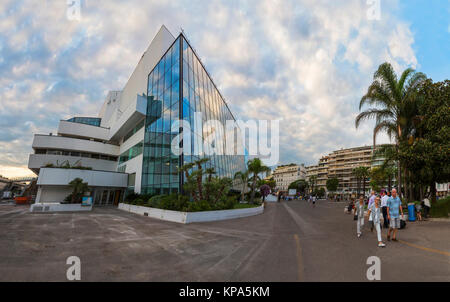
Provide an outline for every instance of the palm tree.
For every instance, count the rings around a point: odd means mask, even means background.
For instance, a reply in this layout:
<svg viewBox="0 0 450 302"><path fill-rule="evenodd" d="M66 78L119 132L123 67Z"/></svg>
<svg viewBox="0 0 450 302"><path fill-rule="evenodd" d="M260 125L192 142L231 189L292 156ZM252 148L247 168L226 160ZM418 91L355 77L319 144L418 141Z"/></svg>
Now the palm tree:
<svg viewBox="0 0 450 302"><path fill-rule="evenodd" d="M406 139L413 125L413 120L416 115L413 108L418 107L413 105L415 100L414 96L420 84L425 81L426 77L423 73L416 73L413 69L409 68L404 71L399 79L390 63L383 63L374 74L374 80L369 87L367 92L361 99L359 107L360 111L366 105L375 106L362 112L356 117L355 124L357 129L363 121L370 119L375 119L376 123L373 132L373 143L375 148L377 135L382 132L386 132L390 138L395 140L397 153L401 141ZM398 192L401 196L401 163L397 160L398 170Z"/></svg>
<svg viewBox="0 0 450 302"><path fill-rule="evenodd" d="M205 169L205 172L208 176L207 184L211 185L212 177L213 174L216 174L215 169L213 167ZM206 191L206 200L210 200L210 189L209 191L207 186Z"/></svg>
<svg viewBox="0 0 450 302"><path fill-rule="evenodd" d="M75 203L79 196L83 195L85 192L89 191L88 183L83 181L81 178L76 178L69 182L69 186L72 188L72 192L71 203Z"/></svg>
<svg viewBox="0 0 450 302"><path fill-rule="evenodd" d="M248 169L249 173L253 173L251 178L252 182L251 187L252 192L251 193L251 198L250 202L253 203L256 190L256 187L258 179L258 174L271 171L269 167L265 166L259 158L253 158L255 159L249 161L247 165L248 165Z"/></svg>
<svg viewBox="0 0 450 302"><path fill-rule="evenodd" d="M234 178L234 179L238 179L242 184L241 201L244 201L244 197L246 189L248 184L249 178L249 171L247 170L244 172L240 171L235 173Z"/></svg>
<svg viewBox="0 0 450 302"><path fill-rule="evenodd" d="M197 181L197 187L199 200L203 200L202 183L203 174L203 170L202 165L210 160L207 158L203 158L194 162L195 165L197 165L196 177Z"/></svg>
<svg viewBox="0 0 450 302"><path fill-rule="evenodd" d="M180 172L184 172L186 180L188 180L190 175L189 176L189 171L194 167L194 163L188 163L178 168L179 173ZM194 201L197 201L196 195L194 191L195 190L190 190L191 195Z"/></svg>
<svg viewBox="0 0 450 302"><path fill-rule="evenodd" d="M358 168L360 169L360 175L363 185L363 195L366 196L366 181L370 175L370 169L371 168L362 166Z"/></svg>
<svg viewBox="0 0 450 302"><path fill-rule="evenodd" d="M361 172L360 167L355 167L357 168L353 168L352 172L355 177L357 180L357 197L358 199L360 195L361 181Z"/></svg>
<svg viewBox="0 0 450 302"><path fill-rule="evenodd" d="M309 183L311 187L311 193L314 193L315 184L317 183L317 176L315 175L313 175L309 177Z"/></svg>

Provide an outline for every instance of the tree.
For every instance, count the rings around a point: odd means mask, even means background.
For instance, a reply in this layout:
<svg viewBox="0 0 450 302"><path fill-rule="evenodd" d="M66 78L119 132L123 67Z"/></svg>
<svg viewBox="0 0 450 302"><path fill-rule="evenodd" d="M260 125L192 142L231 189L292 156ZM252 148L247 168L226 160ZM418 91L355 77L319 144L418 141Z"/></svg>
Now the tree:
<svg viewBox="0 0 450 302"><path fill-rule="evenodd" d="M259 174L270 171L269 167L265 166L259 158L254 158L248 162L248 172L252 174L251 181L251 195L250 202L254 204L254 197L256 192L256 188L257 182L259 178Z"/></svg>
<svg viewBox="0 0 450 302"><path fill-rule="evenodd" d="M209 160L205 158L194 163L188 163L179 168L179 171L183 171L185 174L186 180L184 184L184 189L190 193L194 202L203 202L205 201L212 206L220 202L231 202L227 195L232 185L232 180L226 177L222 178L212 176L216 173L212 167L205 170L206 177L202 177L204 176L202 165ZM195 168L198 168L190 173L189 172Z"/></svg>
<svg viewBox="0 0 450 302"><path fill-rule="evenodd" d="M234 178L235 179L239 180L242 184L241 199L241 201L244 201L245 191L246 191L249 180L249 171L247 170L243 172L241 171L235 173Z"/></svg>
<svg viewBox="0 0 450 302"><path fill-rule="evenodd" d="M413 123L413 118L416 114L415 109L415 96L419 86L425 81L426 77L423 73L417 73L411 68L406 69L399 78L397 76L391 64L387 63L383 63L374 74L374 81L369 87L367 92L362 98L359 106L360 110L366 105L375 106L362 112L356 117L355 124L357 129L363 121L370 119L375 119L376 123L373 132L373 143L375 149L376 143L376 138L379 133L386 132L390 138L395 140L397 153L401 142L405 140L412 129ZM401 167L403 167L403 162L398 161L398 188L399 194L401 197Z"/></svg>
<svg viewBox="0 0 450 302"><path fill-rule="evenodd" d="M202 200L203 198L202 182L203 176L203 170L202 165L210 160L207 158L203 158L194 162L195 165L197 165L197 169L196 174L197 183L198 189L197 187L198 192L199 200Z"/></svg>
<svg viewBox="0 0 450 302"><path fill-rule="evenodd" d="M361 175L360 171L361 171L359 167L357 167L352 169L352 173L355 177L357 181L357 194L358 198L360 196L361 180Z"/></svg>
<svg viewBox="0 0 450 302"><path fill-rule="evenodd" d="M268 178L270 179L262 179L258 182L258 186L267 185L271 188L272 192L274 190L276 186L276 182L273 178L273 177Z"/></svg>
<svg viewBox="0 0 450 302"><path fill-rule="evenodd" d="M266 195L267 197L271 191L271 188L267 185L265 184L260 187L261 196L262 194L263 198L263 202L265 202Z"/></svg>
<svg viewBox="0 0 450 302"><path fill-rule="evenodd" d="M189 172L194 166L194 163L188 163L178 168L179 173L180 172L184 172L185 176L186 182L184 186L187 191L191 193L192 198L194 201L198 201L197 197L195 193L195 190L191 182L190 184L189 181L191 178Z"/></svg>
<svg viewBox="0 0 450 302"><path fill-rule="evenodd" d="M419 113L415 119L415 131L409 136L408 140L402 143L400 147L399 157L403 161L410 172L409 177L417 184L422 185L426 185L430 187L431 199L433 203L436 201L436 189L435 184L450 181L450 80L434 83L430 80L426 80L421 87L418 93L419 103ZM409 187L411 198L417 191L414 187Z"/></svg>
<svg viewBox="0 0 450 302"><path fill-rule="evenodd" d="M365 197L366 191L366 182L370 175L370 169L371 168L362 166L358 168L360 169L360 175L363 185L363 194Z"/></svg>
<svg viewBox="0 0 450 302"><path fill-rule="evenodd" d="M302 179L295 181L290 184L288 188L289 189L295 189L299 192L301 192L304 194L306 194L306 190L307 190L309 186L307 181Z"/></svg>
<svg viewBox="0 0 450 302"><path fill-rule="evenodd" d="M85 192L89 191L89 187L87 182L82 182L84 181L80 178L76 178L69 182L70 189L71 187L72 189L71 203L77 203L81 201L81 197Z"/></svg>
<svg viewBox="0 0 450 302"><path fill-rule="evenodd" d="M205 171L205 172L208 176L207 183L212 183L212 175L216 174L216 173L214 168L207 168ZM209 187L206 189L205 196L206 200L209 200L212 193L211 187Z"/></svg>
<svg viewBox="0 0 450 302"><path fill-rule="evenodd" d="M313 193L315 188L315 184L317 183L317 176L315 175L313 175L309 177L309 183L311 188L311 192Z"/></svg>
<svg viewBox="0 0 450 302"><path fill-rule="evenodd" d="M326 186L329 192L335 192L337 189L339 184L339 180L336 178L331 178L326 181Z"/></svg>

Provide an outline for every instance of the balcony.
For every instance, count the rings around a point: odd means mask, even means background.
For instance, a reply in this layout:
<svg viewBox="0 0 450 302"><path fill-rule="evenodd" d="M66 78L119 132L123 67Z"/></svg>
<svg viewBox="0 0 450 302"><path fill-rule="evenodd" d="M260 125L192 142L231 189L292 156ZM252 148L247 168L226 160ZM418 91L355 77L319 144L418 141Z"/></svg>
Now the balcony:
<svg viewBox="0 0 450 302"><path fill-rule="evenodd" d="M90 187L108 187L123 188L127 187L128 178L128 174L124 173L110 172L106 171L88 170L67 169L53 168L42 168L40 170L37 185L45 186L49 185L54 186L67 186L69 182L76 178L81 178L83 182L87 182Z"/></svg>
<svg viewBox="0 0 450 302"><path fill-rule="evenodd" d="M98 140L105 141L109 141L109 129L101 127L90 125L78 123L69 121L61 120L59 124L57 132L61 135L65 135L75 137L92 138Z"/></svg>
<svg viewBox="0 0 450 302"><path fill-rule="evenodd" d="M44 167L48 164L52 164L56 166L65 162L68 162L71 166L76 165L80 165L84 167L90 167L94 170L115 171L117 167L117 162L108 160L89 158L70 156L59 155L43 154L30 154L28 164L28 168L32 170L34 173L38 174L40 169Z"/></svg>
<svg viewBox="0 0 450 302"><path fill-rule="evenodd" d="M73 138L60 136L44 135L35 135L32 146L33 149L52 149L77 151L84 152L95 153L114 156L118 156L120 151L118 146L110 144L82 139Z"/></svg>

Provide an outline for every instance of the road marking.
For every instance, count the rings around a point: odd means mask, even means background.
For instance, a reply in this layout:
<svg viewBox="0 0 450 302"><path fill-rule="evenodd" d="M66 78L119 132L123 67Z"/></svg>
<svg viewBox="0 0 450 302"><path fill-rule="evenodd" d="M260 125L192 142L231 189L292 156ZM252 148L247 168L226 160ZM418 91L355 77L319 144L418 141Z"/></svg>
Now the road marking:
<svg viewBox="0 0 450 302"><path fill-rule="evenodd" d="M304 235L321 235L321 233L312 224L307 222L286 203L282 203L285 208L294 221L298 226L303 234Z"/></svg>
<svg viewBox="0 0 450 302"><path fill-rule="evenodd" d="M402 240L398 240L399 242L415 248L430 252L440 254L447 256L450 256L450 252L443 251L426 247L425 247L411 243Z"/></svg>
<svg viewBox="0 0 450 302"><path fill-rule="evenodd" d="M296 242L297 250L297 255L298 273L298 281L303 281L303 274L302 255L302 250L300 244L299 236L296 234L294 234L294 238Z"/></svg>
<svg viewBox="0 0 450 302"><path fill-rule="evenodd" d="M443 251L426 247L418 245L402 240L398 239L398 242L409 246L412 247L426 251L430 252L447 256L450 256L450 252ZM387 236L385 235L382 237L387 239Z"/></svg>

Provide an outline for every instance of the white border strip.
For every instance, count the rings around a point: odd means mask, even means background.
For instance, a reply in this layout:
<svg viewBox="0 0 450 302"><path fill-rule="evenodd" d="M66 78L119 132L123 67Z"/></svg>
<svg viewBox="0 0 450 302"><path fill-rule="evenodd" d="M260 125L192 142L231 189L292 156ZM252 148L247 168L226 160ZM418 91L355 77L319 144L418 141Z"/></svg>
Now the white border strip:
<svg viewBox="0 0 450 302"><path fill-rule="evenodd" d="M186 224L196 222L201 222L216 221L240 218L262 214L264 211L264 206L250 208L214 211L192 212L182 212L139 206L120 203L117 209L162 220Z"/></svg>

